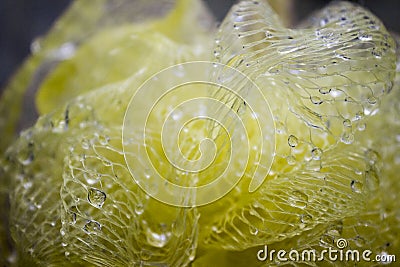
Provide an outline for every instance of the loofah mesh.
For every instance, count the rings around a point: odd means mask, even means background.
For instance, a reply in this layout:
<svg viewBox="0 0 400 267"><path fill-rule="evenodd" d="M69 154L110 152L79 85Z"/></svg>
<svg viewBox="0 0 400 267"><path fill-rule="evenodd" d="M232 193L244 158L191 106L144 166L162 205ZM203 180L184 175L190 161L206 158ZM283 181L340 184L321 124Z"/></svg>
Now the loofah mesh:
<svg viewBox="0 0 400 267"><path fill-rule="evenodd" d="M21 262L51 266L57 266L61 263L73 266L88 263L99 266L154 265L186 265L194 256L197 241L197 212L193 209L174 208L150 199L134 182L124 162L121 137L122 116L127 103L123 94L114 95L119 89L104 88L85 98L78 99L56 114L41 118L35 127L24 133L19 140L7 153L7 162L4 166L8 176L15 178L10 196L11 202L10 224ZM97 101L103 102L104 98L121 105L114 110L115 120L111 121L93 108ZM106 119L107 127L101 122ZM43 149L50 145L53 149ZM130 93L125 86L125 92ZM90 99L90 104L86 103Z"/></svg>
<svg viewBox="0 0 400 267"><path fill-rule="evenodd" d="M210 41L205 37L211 18L200 26L198 21L206 15L204 7L200 1L157 1L113 1L75 2L46 37L32 44L32 56L10 85L0 103L0 126L6 136L0 142L0 150L9 144L19 119L21 99L27 90L44 92L46 99L36 107L40 112L51 113L40 118L35 126L24 132L8 150L1 164L0 204L4 213L0 226L1 240L0 246L1 254L0 264L31 266L66 266L95 265L99 266L186 265L194 256L197 239L197 211L190 209L179 209L167 206L148 199L142 191L138 189L126 168L121 146L121 138L123 117L130 97L143 81L162 68L182 61L193 60L202 56ZM190 21L191 29L197 25L200 33L190 40L186 40L185 24L179 29L167 26L182 20ZM105 188L93 184L94 174ZM94 70L102 64L105 68L104 72ZM187 45L201 39L203 44ZM110 60L108 64L103 64L106 54ZM105 144L106 132L111 139ZM165 18L173 6L178 6ZM90 89L96 92L84 96ZM107 85L124 79L128 81ZM151 60L147 57L149 53L155 57ZM135 57L135 53L146 57L142 58ZM87 72L94 74L88 80ZM94 64L95 57L102 61ZM169 51L181 51L177 53L165 53ZM146 51L136 50L139 46ZM86 151L88 158L82 158Z"/></svg>
<svg viewBox="0 0 400 267"><path fill-rule="evenodd" d="M79 260L83 259L100 266L131 266L142 265L147 266L162 265L179 266L186 265L189 259L194 257L196 247L197 213L192 209L178 209L156 202L148 197L133 181L124 163L120 133L116 130L115 136L95 134L91 137L87 136L77 145L66 159L66 169L63 176L64 182L61 192L63 207L61 213L63 225L61 231L67 255Z"/></svg>
<svg viewBox="0 0 400 267"><path fill-rule="evenodd" d="M99 86L104 82L89 81L83 89L77 86L58 102L67 104L40 118L35 126L25 131L7 151L1 163L0 174L2 178L0 203L7 214L1 230L8 238L8 226L12 236L2 243L15 253L8 255L7 262L27 266L214 266L230 266L321 265L314 262L257 262L256 253L264 244L273 249L315 249L318 256L324 248L336 248L338 238L346 238L349 249L370 249L375 253L395 254L400 246L398 192L400 118L399 47L397 43L397 74L395 51L396 44L376 17L358 6L344 2L335 2L296 29L285 29L268 5L261 1L242 1L232 9L221 26L216 40L215 57L220 62L236 68L254 80L269 101L276 128L269 138L276 141L275 158L266 181L253 193L248 193L248 185L255 166L249 164L242 180L228 195L209 205L198 208L178 208L163 204L149 197L135 184L126 166L121 135L123 119L130 97L149 73L139 71L125 81L94 89L90 85ZM149 121L149 151L158 168L172 181L186 183L184 176L169 165L161 150L159 129L172 104L163 101ZM246 102L220 89L214 96L236 111L249 128L248 138L252 143L261 137L255 132L257 118L252 112L265 107L263 101L255 102L258 107L247 107ZM216 165L206 171L200 183L211 181L224 165L225 156L230 150L221 134L215 144L223 148ZM187 134L183 136L182 150L191 158L198 156L198 137ZM226 71L219 74L240 90L247 92L238 76L230 77L233 72ZM185 57L164 57L167 65L186 59L197 58L189 46ZM262 152L255 145L250 152L250 163L255 162ZM190 129L201 137L207 129L203 124ZM72 76L66 81L77 83L86 76ZM347 263L324 261L325 266L341 266ZM156 190L162 185L148 183L146 190ZM181 195L183 200L190 202L193 195ZM109 1L110 8L124 2ZM132 158L142 164L142 159L131 153ZM166 42L173 48L177 44Z"/></svg>
<svg viewBox="0 0 400 267"><path fill-rule="evenodd" d="M367 124L356 132L354 145L339 145L339 152L334 150L323 158L323 166L334 164L333 173L322 173L318 171L303 172L304 175L291 176L285 184L293 186L295 181L306 187L300 192L308 192L301 198L316 200L322 205L317 207L315 202L299 201L295 202L300 208L289 214L287 207L294 198L298 200L299 194L282 189L278 194L272 195L270 189L265 188L262 198L258 197L252 206L238 208L231 202L230 215L224 217L233 219L220 220L220 224L212 226L206 246L213 246L210 250L200 251L193 266L204 266L209 262L217 260L220 266L354 266L355 261L330 261L328 257L324 257L324 261L312 260L279 262L276 258L272 261L268 259L264 262L257 260L257 252L265 246L250 247L252 242L263 241L270 251L283 249L287 252L294 249L301 253L305 250L313 250L318 260L322 251L329 248L337 250L337 241L343 237L348 243L345 250L358 250L361 254L364 249L372 250L371 260L377 255L396 255L399 247L399 211L397 197L399 189L399 184L396 178L399 171L399 133L400 111L399 100L400 94L399 79L400 75L398 67L391 93L383 98L378 112L366 120ZM350 188L345 182L342 193L336 191L330 195L329 190L338 186L330 184L323 178L330 177L332 181L344 181L350 177L354 177L355 172L361 178L362 184L349 183L352 190L346 197L341 194ZM357 262L357 266L381 266L380 262ZM397 44L397 67L400 61L399 36L393 35ZM369 192L358 202L354 202L356 190L362 194ZM317 222L313 221L318 212L325 213ZM285 211L285 220L280 221L277 215ZM298 222L292 224L288 219L297 215ZM239 248L243 248L243 242L249 247L244 251L235 251ZM301 215L306 211L313 213L314 217ZM280 181L277 179L270 181L269 186L276 184ZM352 205L358 205L359 210L350 211ZM313 185L312 190L308 190L307 185L310 181ZM264 205L270 201L274 203L272 207ZM279 223L283 224L274 229L270 227ZM300 234L289 237L295 230ZM265 218L274 218L266 223ZM306 226L315 223L311 229ZM327 190L327 194L323 196L322 192ZM278 236L282 236L282 240L278 241ZM220 250L223 246L227 250ZM263 237L258 239L259 234Z"/></svg>

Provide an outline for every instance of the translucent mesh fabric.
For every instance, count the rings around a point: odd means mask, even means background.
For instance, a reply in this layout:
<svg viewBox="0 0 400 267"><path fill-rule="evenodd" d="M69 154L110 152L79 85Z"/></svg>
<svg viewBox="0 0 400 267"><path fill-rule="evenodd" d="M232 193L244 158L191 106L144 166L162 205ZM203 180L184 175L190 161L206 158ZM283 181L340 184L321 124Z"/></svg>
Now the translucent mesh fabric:
<svg viewBox="0 0 400 267"><path fill-rule="evenodd" d="M382 162L394 169L393 160L384 161L380 155L393 150L388 146L378 145L381 136L377 137L376 132L382 129L398 134L398 129L390 122L377 118L381 99L388 101L385 95L392 89L395 73L395 42L375 16L359 6L344 2L336 2L317 13L297 29L284 29L268 5L261 1L242 1L231 9L220 28L216 43L215 55L217 60L239 69L255 81L268 99L276 124L276 156L267 180L257 193L242 201L239 196L237 201L224 211L229 215L217 218L204 232L204 246L232 250L244 250L256 245L270 244L296 236L296 245L289 242L289 246L321 246L334 245L335 235L320 233L323 224L328 234L330 225L343 225L334 233L343 234L351 240L367 240L365 246L378 246L374 242L377 236L378 217L374 223L364 225L363 220L372 216L382 216L382 207L371 210L372 203L383 204L377 199L386 189L377 194L379 180L395 182L393 176L381 173ZM381 111L383 118L398 113ZM244 102L235 101L237 110ZM227 101L226 95L220 95L222 101ZM381 128L375 125L377 121L383 124ZM374 235L368 228L375 228ZM314 244L309 240L319 240ZM388 142L384 134L383 139Z"/></svg>
<svg viewBox="0 0 400 267"><path fill-rule="evenodd" d="M19 256L24 258L19 260L46 266L71 265L90 263L97 266L184 265L195 255L198 213L193 209L174 208L151 199L135 184L125 164L122 149L121 131L123 115L127 102L125 95L130 94L129 87L111 87L98 90L94 94L83 97L51 116L45 116L39 120L35 127L23 133L20 139L7 153L5 168L7 174L14 179L10 196L11 202L10 223ZM98 111L94 107L104 101L107 98L110 105L114 105L113 120L106 116L107 110ZM52 149L46 149L50 145Z"/></svg>
<svg viewBox="0 0 400 267"><path fill-rule="evenodd" d="M18 139L7 151L1 161L0 203L3 214L0 225L0 264L29 266L92 265L104 266L149 265L184 265L194 257L197 231L197 212L189 209L183 210L166 207L151 201L136 187L128 171L121 167L125 162L122 155L121 138L123 117L127 104L135 89L150 76L164 67L184 61L193 60L203 56L211 41L204 33L209 33L211 20L201 1L145 1L113 1L76 1L57 22L49 33L32 43L32 55L22 67L5 91L0 103L0 128L3 135L0 141L0 148L2 152L9 146L16 130L33 124L36 118L30 117L32 108L42 113L51 113L41 117L35 126L22 133ZM45 100L34 107L34 93L43 89L44 84L50 84ZM199 31L188 41L185 30L189 24L192 31L196 26ZM98 178L105 188L93 184L93 173L101 174ZM127 88L123 82L105 86L110 83L126 80L133 87ZM106 134L111 138L109 144L105 145ZM169 27L172 22L184 27ZM93 89L96 93L82 96ZM89 155L86 162L83 156L85 152ZM105 71L95 71L101 65ZM104 200L104 205L92 203ZM76 216L76 223L69 219ZM201 40L199 44L187 45ZM104 65L106 57L111 60ZM110 253L103 254L106 247ZM187 24L178 21L192 21Z"/></svg>
<svg viewBox="0 0 400 267"><path fill-rule="evenodd" d="M140 188L135 185L124 163L120 137L118 131L115 138L109 135L86 137L66 159L66 169L64 175L64 184L61 191L63 206L61 213L63 225L60 233L65 236L64 245L68 256L86 260L100 266L161 265L177 266L186 265L189 259L193 258L196 248L197 214L194 210L173 208L150 199Z"/></svg>
<svg viewBox="0 0 400 267"><path fill-rule="evenodd" d="M370 249L375 253L396 254L400 246L398 193L400 114L399 37L393 39L376 17L362 8L346 2L336 2L316 14L297 29L285 29L268 5L261 1L243 1L233 7L220 27L215 46L215 60L236 68L250 77L257 84L268 100L275 122L276 153L270 172L260 188L252 194L247 191L254 165L249 164L242 180L230 193L212 204L197 208L178 208L163 204L147 196L134 182L125 162L121 135L124 114L131 96L149 74L138 72L126 80L99 88L83 88L84 94L61 100L61 107L40 118L35 126L23 132L15 143L10 146L1 161L2 203L7 213L1 228L8 236L8 226L13 236L3 242L10 248L15 245L14 254L8 255L8 263L23 266L271 266L279 265L343 266L346 262L257 262L257 251L267 245L272 249L315 249L317 254L328 247L335 248L338 238L346 238L349 249ZM173 181L181 178L160 153L159 129L170 107L168 103L154 113L150 125L150 151L158 166ZM256 117L252 117L246 103L221 90L213 95L237 112L245 124L254 126ZM195 156L198 152L196 138L187 135L182 148ZM160 57L168 64L194 59L189 45L184 57ZM228 71L220 75L229 78L241 90L242 81ZM219 166L224 166L223 159L214 168L208 171L204 181L212 180ZM261 152L253 149L249 159L254 160ZM227 150L222 136L216 144ZM164 185L147 184L149 191ZM185 201L191 201L192 195L181 195ZM250 130L249 139L258 139ZM119 1L110 1L111 6L119 5ZM197 134L205 130L199 127Z"/></svg>

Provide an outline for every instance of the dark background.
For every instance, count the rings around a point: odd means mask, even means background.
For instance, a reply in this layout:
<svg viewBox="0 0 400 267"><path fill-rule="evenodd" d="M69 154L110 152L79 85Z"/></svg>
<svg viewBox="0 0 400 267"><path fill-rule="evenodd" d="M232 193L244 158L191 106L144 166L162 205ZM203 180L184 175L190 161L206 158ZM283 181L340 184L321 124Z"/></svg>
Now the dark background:
<svg viewBox="0 0 400 267"><path fill-rule="evenodd" d="M70 0L0 0L0 86L0 93L10 77L30 51L30 44L35 37L44 34L51 26L55 20L72 1ZM400 32L400 0L358 0L352 2L357 2L367 7L380 18L390 30ZM303 18L313 10L322 7L330 1L328 0L295 0L295 12L297 20ZM205 0L218 19L221 20L232 5L237 0Z"/></svg>

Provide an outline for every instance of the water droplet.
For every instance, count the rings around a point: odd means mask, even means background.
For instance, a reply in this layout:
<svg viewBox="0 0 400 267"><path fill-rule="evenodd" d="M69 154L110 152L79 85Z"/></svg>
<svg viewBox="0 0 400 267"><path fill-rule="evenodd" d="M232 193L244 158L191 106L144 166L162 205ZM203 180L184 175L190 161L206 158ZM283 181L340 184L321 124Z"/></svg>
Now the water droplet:
<svg viewBox="0 0 400 267"><path fill-rule="evenodd" d="M307 195L297 190L296 190L292 192L288 199L288 202L291 206L296 207L303 209L307 206L308 202L308 198Z"/></svg>
<svg viewBox="0 0 400 267"><path fill-rule="evenodd" d="M69 251L65 251L64 255L65 253L65 257L69 257L70 256L70 252Z"/></svg>
<svg viewBox="0 0 400 267"><path fill-rule="evenodd" d="M361 182L354 180L352 180L350 184L352 191L356 193L360 193L362 192L362 188L363 186Z"/></svg>
<svg viewBox="0 0 400 267"><path fill-rule="evenodd" d="M103 145L107 145L109 143L110 139L110 137L106 135L99 135L98 138L100 144Z"/></svg>
<svg viewBox="0 0 400 267"><path fill-rule="evenodd" d="M343 230L343 223L340 221L337 222L329 227L327 230L326 234L334 237L338 237L342 234Z"/></svg>
<svg viewBox="0 0 400 267"><path fill-rule="evenodd" d="M220 227L213 225L211 228L213 232L218 233L216 234L222 233L222 229Z"/></svg>
<svg viewBox="0 0 400 267"><path fill-rule="evenodd" d="M354 141L354 135L351 133L346 133L346 132L342 134L341 138L341 142L345 143L346 144L352 144Z"/></svg>
<svg viewBox="0 0 400 267"><path fill-rule="evenodd" d="M34 151L34 145L32 141L30 141L27 146L28 147L24 147L24 149L18 153L17 158L20 163L21 164L25 166L26 166L32 163L34 159L34 154L33 149Z"/></svg>
<svg viewBox="0 0 400 267"><path fill-rule="evenodd" d="M367 186L370 191L375 191L379 186L379 177L375 170L372 168L365 172L366 187Z"/></svg>
<svg viewBox="0 0 400 267"><path fill-rule="evenodd" d="M343 96L343 94L344 94L342 90L334 88L332 88L331 95L332 96L336 98Z"/></svg>
<svg viewBox="0 0 400 267"><path fill-rule="evenodd" d="M84 227L83 228L84 231L89 234L95 234L101 231L101 224L99 222L92 220L88 220Z"/></svg>
<svg viewBox="0 0 400 267"><path fill-rule="evenodd" d="M350 120L349 119L345 119L343 122L343 126L347 128L351 128L352 126L352 124Z"/></svg>
<svg viewBox="0 0 400 267"><path fill-rule="evenodd" d="M256 226L251 225L250 224L249 229L250 234L255 235L257 235L259 231L258 228L254 227Z"/></svg>
<svg viewBox="0 0 400 267"><path fill-rule="evenodd" d="M92 188L91 187L88 191L88 199L89 203L98 208L100 208L103 206L106 199L106 194L102 191L98 189Z"/></svg>
<svg viewBox="0 0 400 267"><path fill-rule="evenodd" d="M214 50L214 54L215 58L219 59L220 57L220 52L216 50Z"/></svg>
<svg viewBox="0 0 400 267"><path fill-rule="evenodd" d="M296 147L298 144L298 140L296 136L292 135L291 134L288 138L288 145L291 147Z"/></svg>
<svg viewBox="0 0 400 267"><path fill-rule="evenodd" d="M68 245L68 243L63 242L61 243L62 247L67 247Z"/></svg>
<svg viewBox="0 0 400 267"><path fill-rule="evenodd" d="M324 94L322 95L329 94L331 92L331 88L325 88L327 87L323 88L320 88L319 90L320 94Z"/></svg>
<svg viewBox="0 0 400 267"><path fill-rule="evenodd" d="M370 96L368 99L368 103L372 105L375 105L377 103L377 99L373 96Z"/></svg>
<svg viewBox="0 0 400 267"><path fill-rule="evenodd" d="M30 203L28 207L29 209L29 210L33 211L39 209L41 209L42 205L37 203L38 202L33 202L35 203Z"/></svg>
<svg viewBox="0 0 400 267"><path fill-rule="evenodd" d="M24 159L19 158L21 159L20 162L22 165L26 166L32 163L34 159L34 155L35 154L31 153Z"/></svg>
<svg viewBox="0 0 400 267"><path fill-rule="evenodd" d="M308 214L301 214L300 217L300 222L304 224L307 224L311 222L312 218L312 216Z"/></svg>
<svg viewBox="0 0 400 267"><path fill-rule="evenodd" d="M354 170L355 174L360 175L364 172L360 171L362 170L356 169Z"/></svg>
<svg viewBox="0 0 400 267"><path fill-rule="evenodd" d="M319 40L321 38L322 34L320 29L318 29L315 31L315 35Z"/></svg>
<svg viewBox="0 0 400 267"><path fill-rule="evenodd" d="M312 156L313 159L316 160L321 160L321 159L323 152L320 148L316 147L314 148L313 148L311 152Z"/></svg>
<svg viewBox="0 0 400 267"><path fill-rule="evenodd" d="M79 158L79 161L84 162L85 162L87 157L86 154L81 154Z"/></svg>
<svg viewBox="0 0 400 267"><path fill-rule="evenodd" d="M310 99L313 104L318 105L322 104L323 102L323 101L320 97L316 96L311 96Z"/></svg>
<svg viewBox="0 0 400 267"><path fill-rule="evenodd" d="M357 120L361 120L364 116L364 112L362 111L358 111L355 116L356 121Z"/></svg>
<svg viewBox="0 0 400 267"><path fill-rule="evenodd" d="M371 105L369 107L367 106L364 107L364 113L367 115L374 116L379 110L379 108L376 108Z"/></svg>
<svg viewBox="0 0 400 267"><path fill-rule="evenodd" d="M156 233L149 228L147 228L146 236L147 240L148 243L152 246L161 248L165 246L167 244L171 237L171 233L167 231L166 231L165 227L164 227L161 225Z"/></svg>
<svg viewBox="0 0 400 267"><path fill-rule="evenodd" d="M285 125L283 122L277 120L276 123L276 133L279 134L284 134L286 130Z"/></svg>
<svg viewBox="0 0 400 267"><path fill-rule="evenodd" d="M366 33L360 33L360 35L358 37L359 40L364 41L370 41L374 38L371 37L373 36Z"/></svg>
<svg viewBox="0 0 400 267"><path fill-rule="evenodd" d="M374 164L378 161L379 157L379 156L378 152L375 151L371 149L367 149L369 150L366 150L365 155L366 159L368 160L370 164Z"/></svg>
<svg viewBox="0 0 400 267"><path fill-rule="evenodd" d="M358 132L359 131L364 131L366 128L366 123L362 122L358 122L357 125Z"/></svg>
<svg viewBox="0 0 400 267"><path fill-rule="evenodd" d="M295 165L296 163L296 158L292 155L290 155L286 157L286 160L289 165Z"/></svg>
<svg viewBox="0 0 400 267"><path fill-rule="evenodd" d="M276 66L274 66L269 68L268 71L269 73L274 74L279 74L282 68L282 66L280 65Z"/></svg>
<svg viewBox="0 0 400 267"><path fill-rule="evenodd" d="M195 259L196 253L196 243L195 243L191 241L189 240L191 239L186 239L185 245L188 244L189 244L189 246L186 251L186 255L187 255L189 260L192 261Z"/></svg>
<svg viewBox="0 0 400 267"><path fill-rule="evenodd" d="M95 175L91 174L86 176L86 183L90 185L93 185L97 183L101 180L102 175L100 174Z"/></svg>
<svg viewBox="0 0 400 267"><path fill-rule="evenodd" d="M325 234L321 236L320 241L320 245L324 247L329 247L333 245L334 243L334 239L333 237L326 234Z"/></svg>
<svg viewBox="0 0 400 267"><path fill-rule="evenodd" d="M381 57L385 54L384 50L385 51L384 49L377 47L379 48L374 47L372 51L371 52L371 53L374 57L378 59L383 58Z"/></svg>
<svg viewBox="0 0 400 267"><path fill-rule="evenodd" d="M76 206L74 206L70 208L68 212L69 216L69 223L74 224L76 223L77 219L77 210Z"/></svg>
<svg viewBox="0 0 400 267"><path fill-rule="evenodd" d="M143 214L144 210L144 205L141 203L137 203L135 206L135 212L138 216L139 215Z"/></svg>
<svg viewBox="0 0 400 267"><path fill-rule="evenodd" d="M90 143L87 139L83 139L81 142L81 145L84 150L86 150L90 148Z"/></svg>

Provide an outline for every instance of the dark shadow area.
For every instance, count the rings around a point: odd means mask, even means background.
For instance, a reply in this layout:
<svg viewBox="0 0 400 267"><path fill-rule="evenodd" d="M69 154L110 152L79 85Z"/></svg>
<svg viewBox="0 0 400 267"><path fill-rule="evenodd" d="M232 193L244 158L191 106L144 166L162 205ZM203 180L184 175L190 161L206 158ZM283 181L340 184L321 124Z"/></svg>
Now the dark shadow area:
<svg viewBox="0 0 400 267"><path fill-rule="evenodd" d="M30 53L30 44L34 38L45 33L50 27L56 19L65 9L71 1L69 0L59 0L55 1L49 0L0 0L0 56L1 60L0 77L0 87L3 88L10 77L17 69L24 59Z"/></svg>

